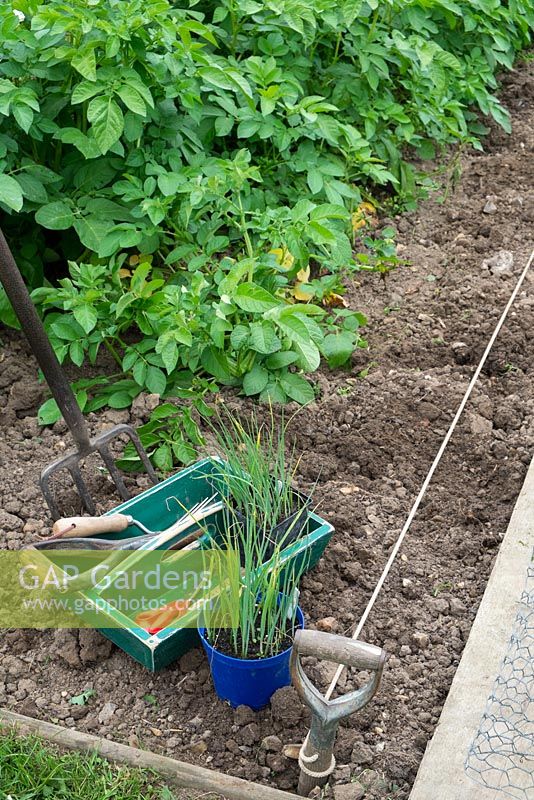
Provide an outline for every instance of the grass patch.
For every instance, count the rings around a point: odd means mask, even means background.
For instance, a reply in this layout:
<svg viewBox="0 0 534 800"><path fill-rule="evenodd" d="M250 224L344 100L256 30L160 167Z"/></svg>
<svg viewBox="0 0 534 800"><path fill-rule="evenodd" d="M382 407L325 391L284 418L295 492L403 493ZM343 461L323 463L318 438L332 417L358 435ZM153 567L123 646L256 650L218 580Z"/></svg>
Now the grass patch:
<svg viewBox="0 0 534 800"><path fill-rule="evenodd" d="M199 796L196 792L177 790L171 791L153 772L111 763L99 757L96 753L62 752L35 736L19 736L10 731L3 731L0 735L0 800L68 800L166 800L193 800ZM202 797L217 800L216 796L203 793Z"/></svg>

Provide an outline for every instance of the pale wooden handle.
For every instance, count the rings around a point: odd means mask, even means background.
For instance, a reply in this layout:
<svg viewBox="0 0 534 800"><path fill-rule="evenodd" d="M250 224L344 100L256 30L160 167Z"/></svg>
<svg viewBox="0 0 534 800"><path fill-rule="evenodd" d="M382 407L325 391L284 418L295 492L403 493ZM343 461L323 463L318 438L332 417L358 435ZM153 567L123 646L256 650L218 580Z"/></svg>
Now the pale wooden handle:
<svg viewBox="0 0 534 800"><path fill-rule="evenodd" d="M341 664L358 668L362 670L378 670L382 665L385 659L385 652L379 647L338 635L308 629L300 629L295 632L294 646L299 655L311 656Z"/></svg>
<svg viewBox="0 0 534 800"><path fill-rule="evenodd" d="M54 538L62 538L66 536L82 537L95 535L101 533L121 532L125 530L131 522L131 518L123 514L113 514L113 515L98 517L75 517L59 519L53 525L52 532Z"/></svg>

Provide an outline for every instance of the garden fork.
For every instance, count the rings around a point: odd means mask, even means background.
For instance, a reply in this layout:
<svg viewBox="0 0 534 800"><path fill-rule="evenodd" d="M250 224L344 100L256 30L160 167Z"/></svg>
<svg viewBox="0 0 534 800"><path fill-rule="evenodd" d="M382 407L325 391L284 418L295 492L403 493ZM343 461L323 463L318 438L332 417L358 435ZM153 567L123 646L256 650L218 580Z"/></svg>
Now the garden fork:
<svg viewBox="0 0 534 800"><path fill-rule="evenodd" d="M364 707L374 696L379 686L387 654L378 647L341 636L317 631L298 629L295 634L290 665L292 681L301 698L311 710L312 718L310 730L299 752L300 777L297 790L299 795L305 797L317 786L321 787L325 785L336 764L333 749L338 726L341 719ZM300 655L311 656L373 673L368 682L356 690L332 700L327 700L314 685L305 673L300 662Z"/></svg>
<svg viewBox="0 0 534 800"><path fill-rule="evenodd" d="M109 448L110 441L124 434L132 441L149 476L154 483L158 482L157 476L135 430L129 425L121 424L92 438L89 437L88 429L75 397L56 356L3 234L0 229L0 279L56 402L75 442L77 449L44 468L40 477L40 486L53 518L58 519L60 513L50 488L50 480L55 473L66 469L70 474L85 508L91 515L96 513L94 501L81 473L80 462L92 453L99 453L122 499L129 499L130 495Z"/></svg>

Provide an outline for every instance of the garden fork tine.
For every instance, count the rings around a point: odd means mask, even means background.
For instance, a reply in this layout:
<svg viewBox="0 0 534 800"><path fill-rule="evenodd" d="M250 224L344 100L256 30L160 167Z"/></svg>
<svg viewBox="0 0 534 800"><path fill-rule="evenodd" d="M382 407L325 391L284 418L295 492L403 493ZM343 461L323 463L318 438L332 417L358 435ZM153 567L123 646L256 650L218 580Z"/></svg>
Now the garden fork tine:
<svg viewBox="0 0 534 800"><path fill-rule="evenodd" d="M0 229L0 279L52 393L75 442L77 449L43 469L40 480L40 486L53 518L57 519L61 515L50 489L50 479L58 471L67 470L70 474L85 508L91 514L95 513L95 504L80 470L79 462L94 452L100 455L122 499L126 500L131 496L115 463L109 447L110 441L125 434L132 442L150 478L155 483L159 482L157 476L135 430L130 425L120 424L91 439L84 419L75 397L55 354L4 236Z"/></svg>
<svg viewBox="0 0 534 800"><path fill-rule="evenodd" d="M130 495L120 472L115 465L113 457L109 450L108 443L111 439L123 434L129 437L137 450L138 454L154 483L158 482L157 477L136 433L130 425L120 424L84 443L85 447L77 440L78 450L68 454L49 465L43 469L40 478L41 490L50 509L53 519L60 518L60 513L50 488L50 480L54 474L61 470L66 470L70 473L79 495L87 512L93 516L97 511L92 497L82 475L79 465L79 460L93 452L98 452L102 459L115 485L122 500L129 499Z"/></svg>

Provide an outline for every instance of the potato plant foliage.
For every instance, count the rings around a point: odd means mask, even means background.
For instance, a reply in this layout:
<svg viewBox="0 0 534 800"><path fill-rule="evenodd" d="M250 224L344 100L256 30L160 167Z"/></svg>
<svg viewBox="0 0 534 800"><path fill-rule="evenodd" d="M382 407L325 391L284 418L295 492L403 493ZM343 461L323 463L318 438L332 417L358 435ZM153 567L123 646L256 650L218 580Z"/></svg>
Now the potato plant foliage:
<svg viewBox="0 0 534 800"><path fill-rule="evenodd" d="M358 258L354 216L363 201L379 190L409 201L416 196L417 176L407 158L414 153L429 159L450 143L467 142L479 147L487 114L509 131L509 116L494 95L497 71L512 66L515 52L528 43L534 16L531 0L266 0L68 0L4 0L0 6L0 206L6 235L44 313L46 326L60 360L95 363L100 347L106 347L117 363L117 375L78 386L80 404L89 410L104 405L125 408L140 391L199 397L217 384L233 385L264 400L309 402L314 393L304 375L316 370L323 356L333 368L345 364L359 344L362 315L330 301L343 292L343 276L373 261L373 238L368 239L371 257ZM382 253L392 251L388 235L377 240L378 268L384 269ZM0 297L0 318L9 323L14 319L5 299Z"/></svg>

